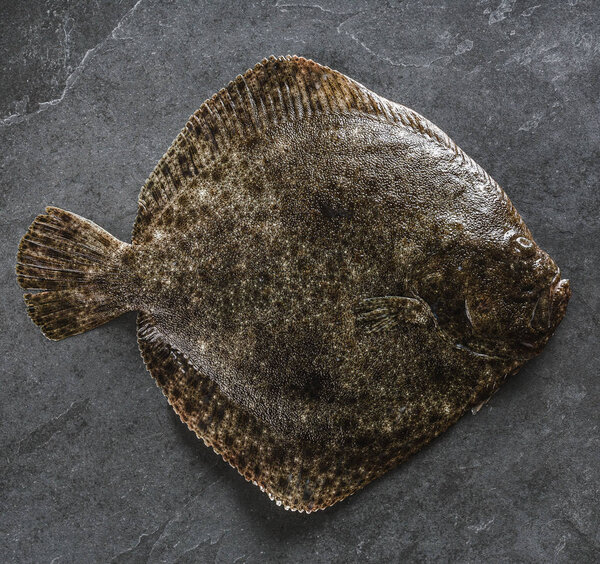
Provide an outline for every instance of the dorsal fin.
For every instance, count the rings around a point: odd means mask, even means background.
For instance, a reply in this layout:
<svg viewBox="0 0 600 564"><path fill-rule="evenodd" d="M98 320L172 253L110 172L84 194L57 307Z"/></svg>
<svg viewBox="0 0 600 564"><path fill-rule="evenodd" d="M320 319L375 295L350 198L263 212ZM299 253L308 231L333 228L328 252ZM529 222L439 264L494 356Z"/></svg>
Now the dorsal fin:
<svg viewBox="0 0 600 564"><path fill-rule="evenodd" d="M133 242L142 242L145 229L151 224L156 211L168 205L179 191L183 189L219 154L227 150L233 138L253 135L274 124L297 120L315 113L332 113L339 114L356 113L373 116L408 128L451 150L487 182L494 183L486 172L473 161L439 128L414 111L380 97L355 81L338 72L309 60L295 56L266 59L234 80L208 100L194 113L149 177L140 193L138 214L133 228Z"/></svg>

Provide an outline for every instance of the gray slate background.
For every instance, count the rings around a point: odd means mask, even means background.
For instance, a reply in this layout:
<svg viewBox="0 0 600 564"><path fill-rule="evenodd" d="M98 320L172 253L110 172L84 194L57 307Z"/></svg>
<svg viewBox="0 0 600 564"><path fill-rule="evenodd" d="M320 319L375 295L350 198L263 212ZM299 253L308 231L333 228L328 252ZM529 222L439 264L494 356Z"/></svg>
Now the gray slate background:
<svg viewBox="0 0 600 564"><path fill-rule="evenodd" d="M600 152L600 6L592 0L527 0L340 2L334 0L261 2L72 1L4 2L0 32L0 144L1 281L0 562L111 562L442 561L591 562L600 558L599 496ZM503 185L543 248L550 252L572 283L573 295L565 320L541 357L531 362L474 417L469 415L410 461L330 510L307 516L282 511L199 442L173 414L139 358L132 314L92 332L56 344L46 340L27 318L14 275L15 250L30 221L50 203L91 218L122 239L129 240L139 187L189 116L207 97L268 54L302 54L350 75L382 95L416 109L444 129Z"/></svg>

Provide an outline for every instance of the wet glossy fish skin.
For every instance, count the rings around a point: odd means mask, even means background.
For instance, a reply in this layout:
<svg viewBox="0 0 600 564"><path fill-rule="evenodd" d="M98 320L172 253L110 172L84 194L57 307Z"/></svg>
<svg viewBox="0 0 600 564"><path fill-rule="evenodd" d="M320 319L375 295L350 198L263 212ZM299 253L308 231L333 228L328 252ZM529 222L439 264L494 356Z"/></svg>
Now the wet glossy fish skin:
<svg viewBox="0 0 600 564"><path fill-rule="evenodd" d="M466 409L483 401L528 358L539 352L562 318L570 292L553 261L537 245L503 190L436 127L410 110L384 100L340 74L301 58L264 61L205 104L192 118L142 190L132 246L96 232L90 243L110 250L111 275L93 265L85 274L108 300L112 317L127 309L140 310L138 337L145 362L172 405L189 427L239 470L287 507L310 511L335 503L410 455L456 420ZM87 294L75 289L78 314L69 321L77 324L92 310L95 321L106 317L102 309L85 310ZM34 320L47 332L47 312L35 297L28 300ZM58 211L41 220L63 230L79 223ZM40 275L24 263L19 276ZM87 227L74 227L72 237L88 234ZM53 326L54 336L61 338L65 330ZM40 223L30 235L40 237Z"/></svg>

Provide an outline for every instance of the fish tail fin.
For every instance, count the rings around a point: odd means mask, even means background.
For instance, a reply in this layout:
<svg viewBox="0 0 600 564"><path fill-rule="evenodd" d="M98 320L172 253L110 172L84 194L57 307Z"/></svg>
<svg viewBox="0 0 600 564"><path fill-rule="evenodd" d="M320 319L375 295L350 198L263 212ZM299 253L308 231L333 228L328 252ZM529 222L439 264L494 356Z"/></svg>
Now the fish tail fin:
<svg viewBox="0 0 600 564"><path fill-rule="evenodd" d="M20 242L16 270L18 283L25 290L38 290L38 293L26 293L24 297L30 317L48 339L58 340L90 330L132 309L125 298L123 274L123 256L131 246L117 239L96 224L73 213L54 207L46 207L46 213L37 216Z"/></svg>

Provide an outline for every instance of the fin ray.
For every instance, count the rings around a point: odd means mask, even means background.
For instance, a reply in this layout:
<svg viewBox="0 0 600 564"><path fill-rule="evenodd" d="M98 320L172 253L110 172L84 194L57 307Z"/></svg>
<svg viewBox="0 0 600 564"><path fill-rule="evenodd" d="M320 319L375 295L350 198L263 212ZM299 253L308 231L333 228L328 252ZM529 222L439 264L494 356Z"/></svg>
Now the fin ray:
<svg viewBox="0 0 600 564"><path fill-rule="evenodd" d="M92 222L59 208L47 207L46 214L38 215L19 244L16 269L18 283L25 290L39 290L39 293L25 293L24 298L29 316L49 339L58 340L89 330L118 316L128 310L120 294L119 258L126 245Z"/></svg>
<svg viewBox="0 0 600 564"><path fill-rule="evenodd" d="M299 119L317 113L361 114L374 116L402 127L406 127L453 151L462 153L449 137L433 124L412 110L384 99L353 80L336 71L301 57L289 56L266 59L241 75L205 102L191 117L147 180L139 195L139 207L133 231L133 240L135 244L146 240L148 227L160 216L160 210L176 199L178 194L193 182L196 174L211 163L215 156L228 150L234 138L251 136L262 132L270 125ZM197 171L189 176L172 173L178 169L192 170ZM473 166L482 174L487 174L473 162Z"/></svg>
<svg viewBox="0 0 600 564"><path fill-rule="evenodd" d="M365 326L367 333L374 333L396 328L403 324L424 325L434 320L433 315L428 305L422 299L397 296L386 296L362 299L356 310L356 318L359 323Z"/></svg>
<svg viewBox="0 0 600 564"><path fill-rule="evenodd" d="M278 504L295 511L310 512L325 508L345 498L387 470L386 465L371 465L368 456L358 468L356 462L364 459L347 446L338 450L335 446L311 444L301 439L279 434L272 428L238 406L225 395L214 381L193 366L182 353L170 345L158 328L152 315L143 312L138 315L138 345L147 368L173 408L187 426L192 431L244 477L256 485ZM394 461L388 461L387 465L391 467Z"/></svg>

